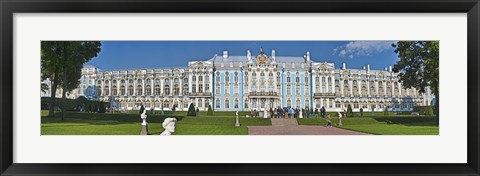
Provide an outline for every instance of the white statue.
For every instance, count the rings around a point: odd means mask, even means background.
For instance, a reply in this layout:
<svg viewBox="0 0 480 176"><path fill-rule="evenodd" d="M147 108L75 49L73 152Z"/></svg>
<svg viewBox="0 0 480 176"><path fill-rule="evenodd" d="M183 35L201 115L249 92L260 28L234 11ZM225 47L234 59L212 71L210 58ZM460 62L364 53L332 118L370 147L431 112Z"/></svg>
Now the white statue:
<svg viewBox="0 0 480 176"><path fill-rule="evenodd" d="M143 121L141 125L143 126L147 126L148 123L146 122L147 114L146 116L146 111L145 109L141 115L141 118Z"/></svg>
<svg viewBox="0 0 480 176"><path fill-rule="evenodd" d="M159 135L171 135L174 131L175 133L175 128L176 118L166 118L162 124L162 125L165 130Z"/></svg>
<svg viewBox="0 0 480 176"><path fill-rule="evenodd" d="M240 125L239 120L238 111L236 111L236 122L235 127L239 127Z"/></svg>
<svg viewBox="0 0 480 176"><path fill-rule="evenodd" d="M338 112L339 118L338 126L342 126L343 125L342 122L342 113Z"/></svg>

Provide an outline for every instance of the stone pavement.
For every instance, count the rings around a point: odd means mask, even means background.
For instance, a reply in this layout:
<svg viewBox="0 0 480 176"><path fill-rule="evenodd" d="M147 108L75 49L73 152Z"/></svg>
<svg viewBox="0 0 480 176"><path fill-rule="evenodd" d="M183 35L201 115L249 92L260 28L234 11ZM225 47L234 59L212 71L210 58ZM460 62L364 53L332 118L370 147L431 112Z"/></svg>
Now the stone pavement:
<svg viewBox="0 0 480 176"><path fill-rule="evenodd" d="M248 134L251 135L368 135L365 133L358 132L337 128L333 127L329 128L322 126L316 126L298 125L296 119L277 119L275 118L270 120L272 121L272 126L248 126Z"/></svg>

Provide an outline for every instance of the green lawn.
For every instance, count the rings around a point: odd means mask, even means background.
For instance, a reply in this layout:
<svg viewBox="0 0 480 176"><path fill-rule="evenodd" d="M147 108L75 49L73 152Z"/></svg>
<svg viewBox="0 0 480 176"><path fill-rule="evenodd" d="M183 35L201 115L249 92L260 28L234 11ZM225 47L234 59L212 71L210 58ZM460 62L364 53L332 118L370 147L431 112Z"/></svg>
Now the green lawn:
<svg viewBox="0 0 480 176"><path fill-rule="evenodd" d="M66 112L66 117L63 121L59 118L60 114L57 111L57 118L46 117L49 113L46 111L41 111L42 121L41 135L139 135L141 128L140 124L141 120L138 111L132 111L128 113L108 113L104 114L92 113ZM207 116L205 112L200 112L200 116L194 117L185 116L187 112L177 112L176 135L244 135L248 134L248 130L246 126L271 126L271 119L257 118L245 118L245 114L250 112L239 112L241 127L234 127L235 121L235 112L215 112L215 116ZM343 118L343 124L340 128L363 132L372 134L393 135L439 135L439 128L436 124L434 118L419 116L421 117L403 116L391 116L383 117L377 116L373 118ZM153 135L159 135L163 130L161 124L166 116L167 118L171 112L165 112L165 115L156 114L154 115L148 114L149 129L149 133ZM326 125L325 119L321 118L304 118L297 119L300 125ZM333 118L333 123L338 124L338 118Z"/></svg>
<svg viewBox="0 0 480 176"><path fill-rule="evenodd" d="M60 114L57 112L57 117L53 118L49 117L44 117L49 114L42 110L42 135L139 135L141 127L140 125L141 121L139 114L133 113L108 113L104 114L92 113L67 112L66 117L63 121L59 118ZM234 127L235 123L235 112L220 112L213 116L202 115L194 117L183 116L186 112L177 112L178 117L178 121L176 125L176 135L244 135L248 134L248 130L246 126L266 126L271 125L270 119L256 118L250 118L240 117L241 127ZM153 115L148 114L147 120L149 123L149 133L155 135L160 134L163 130L161 123L167 115L161 115L157 114Z"/></svg>
<svg viewBox="0 0 480 176"><path fill-rule="evenodd" d="M393 116L391 117L360 118L343 118L342 121L343 126L339 127L345 129L373 134L390 135L439 135L439 127L436 123L434 118L430 117L419 117ZM304 118L302 119L298 119L299 125L326 125L325 119L321 118L310 118L308 119ZM333 124L338 124L338 118L334 118L332 121Z"/></svg>

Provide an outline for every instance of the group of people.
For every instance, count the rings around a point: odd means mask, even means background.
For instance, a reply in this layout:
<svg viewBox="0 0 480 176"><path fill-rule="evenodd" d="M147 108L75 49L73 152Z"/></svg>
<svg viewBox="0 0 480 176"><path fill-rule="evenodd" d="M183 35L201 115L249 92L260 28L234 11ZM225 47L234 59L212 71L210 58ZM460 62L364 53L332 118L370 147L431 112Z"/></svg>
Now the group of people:
<svg viewBox="0 0 480 176"><path fill-rule="evenodd" d="M309 109L308 107L304 109L287 107L280 107L276 108L270 108L268 112L269 112L267 117L274 118L297 118L301 117L306 118L318 118L320 114L320 117L325 118L327 113L325 108L324 107L320 108L320 111L317 107L315 110L313 108ZM259 117L260 115L260 111L254 110L252 110L250 114L251 117Z"/></svg>

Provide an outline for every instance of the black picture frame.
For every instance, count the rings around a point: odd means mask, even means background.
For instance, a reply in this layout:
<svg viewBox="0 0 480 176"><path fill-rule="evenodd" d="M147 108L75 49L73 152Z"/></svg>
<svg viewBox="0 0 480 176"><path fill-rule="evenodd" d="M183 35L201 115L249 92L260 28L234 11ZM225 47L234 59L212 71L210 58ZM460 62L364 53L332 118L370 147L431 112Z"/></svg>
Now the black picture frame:
<svg viewBox="0 0 480 176"><path fill-rule="evenodd" d="M478 151L479 133L478 94L479 74L479 13L480 7L479 0L335 0L251 0L247 1L235 0L94 0L0 0L1 23L1 43L0 51L1 55L0 88L0 171L1 175L166 175L374 175L479 175L479 155ZM364 12L375 13L393 12L406 13L412 12L427 13L467 13L468 31L468 149L468 164L384 164L380 163L372 164L263 164L256 163L242 164L224 164L220 163L212 164L67 164L23 164L13 163L14 148L13 143L13 99L12 95L15 90L13 84L13 13L61 13L135 13L196 12L203 13L207 12L266 13L290 12L309 13L323 13L327 12L340 13Z"/></svg>

